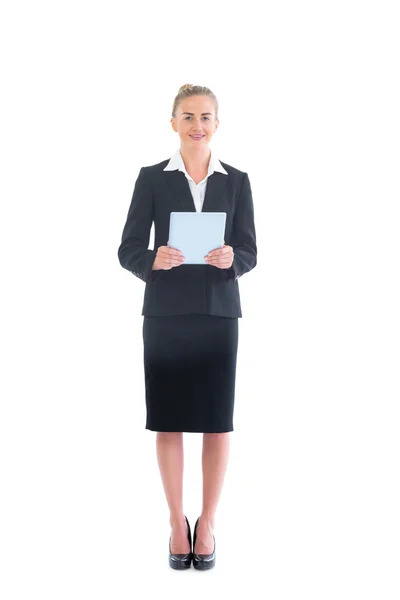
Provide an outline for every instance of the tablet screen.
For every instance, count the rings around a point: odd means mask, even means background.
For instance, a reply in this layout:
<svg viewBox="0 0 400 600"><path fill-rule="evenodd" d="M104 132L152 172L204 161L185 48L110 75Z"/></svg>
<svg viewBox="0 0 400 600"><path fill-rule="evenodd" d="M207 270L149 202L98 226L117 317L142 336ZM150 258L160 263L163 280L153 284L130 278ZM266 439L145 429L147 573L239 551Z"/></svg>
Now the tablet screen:
<svg viewBox="0 0 400 600"><path fill-rule="evenodd" d="M185 258L184 264L207 264L204 258L210 251L224 246L224 241L226 217L226 212L199 212L171 212L170 217L170 222L168 246L180 250Z"/></svg>

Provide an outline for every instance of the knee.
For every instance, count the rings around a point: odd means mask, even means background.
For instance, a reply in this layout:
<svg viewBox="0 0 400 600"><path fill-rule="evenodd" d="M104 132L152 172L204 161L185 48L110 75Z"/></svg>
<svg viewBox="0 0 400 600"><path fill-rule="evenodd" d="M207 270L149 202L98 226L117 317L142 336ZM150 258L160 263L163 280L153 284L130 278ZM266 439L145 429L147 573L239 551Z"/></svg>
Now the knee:
<svg viewBox="0 0 400 600"><path fill-rule="evenodd" d="M182 437L183 433L184 432L167 432L161 431L163 432L157 432L157 437L164 440L174 439L178 439Z"/></svg>
<svg viewBox="0 0 400 600"><path fill-rule="evenodd" d="M202 435L208 439L210 439L221 440L226 438L229 437L229 432L217 432L215 433L205 433Z"/></svg>

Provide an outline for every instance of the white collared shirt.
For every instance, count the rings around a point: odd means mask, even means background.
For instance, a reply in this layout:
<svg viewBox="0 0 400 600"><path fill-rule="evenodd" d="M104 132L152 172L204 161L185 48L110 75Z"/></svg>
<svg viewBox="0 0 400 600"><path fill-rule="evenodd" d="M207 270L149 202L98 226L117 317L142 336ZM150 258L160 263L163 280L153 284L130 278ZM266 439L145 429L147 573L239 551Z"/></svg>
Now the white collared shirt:
<svg viewBox="0 0 400 600"><path fill-rule="evenodd" d="M205 178L197 184L194 181L187 172L184 163L180 150L179 148L172 157L164 169L164 171L173 170L179 170L183 172L188 180L189 185L197 212L201 212L203 205L208 177L216 171L228 175L228 174L219 161L213 154L211 150L211 153L209 163L208 172Z"/></svg>

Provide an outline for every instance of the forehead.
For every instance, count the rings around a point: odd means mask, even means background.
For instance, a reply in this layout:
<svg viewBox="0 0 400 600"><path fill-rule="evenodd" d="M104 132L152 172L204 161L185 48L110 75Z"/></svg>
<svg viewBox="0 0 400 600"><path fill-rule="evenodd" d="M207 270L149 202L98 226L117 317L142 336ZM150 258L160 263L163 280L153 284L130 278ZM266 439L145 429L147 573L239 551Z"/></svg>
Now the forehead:
<svg viewBox="0 0 400 600"><path fill-rule="evenodd" d="M204 96L192 96L181 101L178 110L179 114L182 114L184 112L189 112L195 114L210 113L215 114L215 109L214 104L211 98Z"/></svg>

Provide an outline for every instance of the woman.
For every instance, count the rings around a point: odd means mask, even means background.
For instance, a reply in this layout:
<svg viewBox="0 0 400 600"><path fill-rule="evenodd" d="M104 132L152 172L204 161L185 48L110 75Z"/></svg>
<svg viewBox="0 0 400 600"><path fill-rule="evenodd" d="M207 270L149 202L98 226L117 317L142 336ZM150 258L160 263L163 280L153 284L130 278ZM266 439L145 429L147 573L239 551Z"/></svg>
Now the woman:
<svg viewBox="0 0 400 600"><path fill-rule="evenodd" d="M217 505L222 488L229 452L229 432L233 431L233 419L238 331L238 319L242 316L237 278L256 267L257 253L252 195L248 174L219 161L208 147L219 123L217 98L207 87L187 85L181 87L174 101L171 122L173 130L180 135L180 148L170 159L140 169L118 252L120 264L146 283L142 314L147 418L145 428L156 432L157 459L170 512L171 535L169 549L169 563L172 568L187 568L192 563L196 569L206 569L215 566L215 539L213 533ZM226 212L225 245L208 253L203 264L184 264L182 252L168 246L170 211ZM183 511L183 432L203 432L203 511L195 523L192 548L190 525ZM154 250L147 249L153 220L155 231Z"/></svg>

